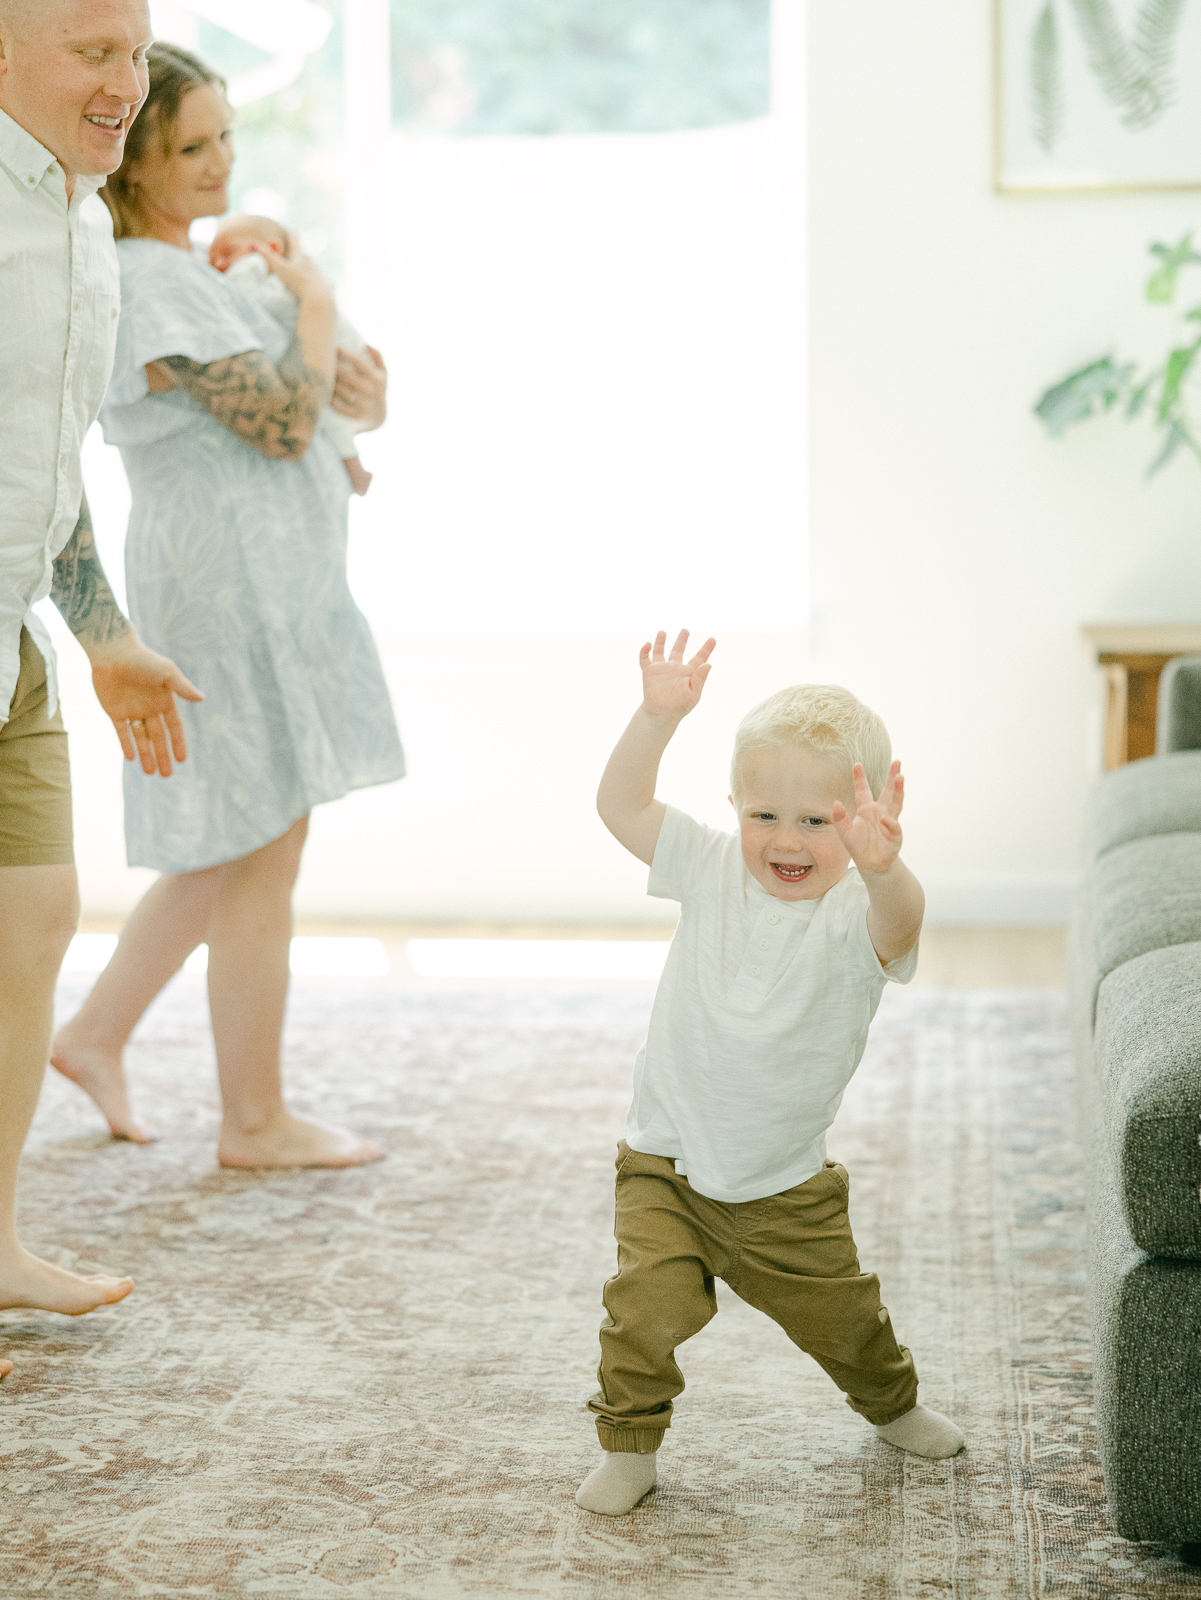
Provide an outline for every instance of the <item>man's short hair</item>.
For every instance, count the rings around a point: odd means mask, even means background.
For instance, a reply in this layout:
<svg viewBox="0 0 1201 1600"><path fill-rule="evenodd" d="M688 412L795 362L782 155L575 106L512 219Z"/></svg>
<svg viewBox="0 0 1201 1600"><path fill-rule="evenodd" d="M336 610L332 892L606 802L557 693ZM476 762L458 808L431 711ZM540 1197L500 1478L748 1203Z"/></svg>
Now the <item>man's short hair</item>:
<svg viewBox="0 0 1201 1600"><path fill-rule="evenodd" d="M849 780L854 763L861 762L874 796L878 797L888 776L892 757L889 735L881 718L844 688L832 685L795 685L779 691L752 709L743 719L736 732L731 767L731 791L738 794L741 766L746 756L756 749L787 747L812 750L844 766Z"/></svg>

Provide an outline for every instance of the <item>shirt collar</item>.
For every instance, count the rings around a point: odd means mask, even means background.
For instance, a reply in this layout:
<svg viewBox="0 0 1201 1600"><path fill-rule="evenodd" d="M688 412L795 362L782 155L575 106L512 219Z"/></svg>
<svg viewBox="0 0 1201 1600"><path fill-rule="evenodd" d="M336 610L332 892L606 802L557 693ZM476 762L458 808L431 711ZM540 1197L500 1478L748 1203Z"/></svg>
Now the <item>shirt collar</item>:
<svg viewBox="0 0 1201 1600"><path fill-rule="evenodd" d="M0 109L0 162L9 169L18 180L22 188L31 191L35 190L52 170L61 171L56 157L4 111ZM106 175L76 175L73 198L77 201L94 194L106 180Z"/></svg>

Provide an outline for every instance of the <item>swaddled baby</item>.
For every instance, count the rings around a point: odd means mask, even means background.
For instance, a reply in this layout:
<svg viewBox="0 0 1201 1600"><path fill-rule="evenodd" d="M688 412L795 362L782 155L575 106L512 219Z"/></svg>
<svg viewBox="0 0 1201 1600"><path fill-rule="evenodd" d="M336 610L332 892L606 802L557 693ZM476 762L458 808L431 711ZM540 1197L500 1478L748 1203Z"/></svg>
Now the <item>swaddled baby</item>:
<svg viewBox="0 0 1201 1600"><path fill-rule="evenodd" d="M227 219L219 228L209 249L209 263L223 273L289 333L295 333L300 302L277 275L272 273L255 246L262 246L286 257L290 254L290 240L283 225L266 216L238 215ZM326 406L320 427L341 457L355 493L365 495L372 477L358 458L354 421ZM353 354L362 355L368 350L364 339L339 311L335 325L335 342Z"/></svg>

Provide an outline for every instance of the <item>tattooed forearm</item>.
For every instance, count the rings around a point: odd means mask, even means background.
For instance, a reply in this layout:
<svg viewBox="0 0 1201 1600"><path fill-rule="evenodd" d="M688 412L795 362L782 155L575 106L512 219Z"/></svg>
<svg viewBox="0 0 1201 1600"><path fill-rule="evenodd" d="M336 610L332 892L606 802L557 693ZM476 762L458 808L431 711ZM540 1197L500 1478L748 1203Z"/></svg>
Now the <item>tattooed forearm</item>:
<svg viewBox="0 0 1201 1600"><path fill-rule="evenodd" d="M53 564L51 598L73 632L84 646L105 644L131 633L130 624L120 610L107 580L96 549L86 496L81 503L79 518L70 540Z"/></svg>
<svg viewBox="0 0 1201 1600"><path fill-rule="evenodd" d="M306 364L299 339L294 339L276 367L261 351L250 351L203 365L181 356L168 356L160 363L169 369L176 383L220 423L266 457L298 461L307 451L329 398L329 388L323 377Z"/></svg>

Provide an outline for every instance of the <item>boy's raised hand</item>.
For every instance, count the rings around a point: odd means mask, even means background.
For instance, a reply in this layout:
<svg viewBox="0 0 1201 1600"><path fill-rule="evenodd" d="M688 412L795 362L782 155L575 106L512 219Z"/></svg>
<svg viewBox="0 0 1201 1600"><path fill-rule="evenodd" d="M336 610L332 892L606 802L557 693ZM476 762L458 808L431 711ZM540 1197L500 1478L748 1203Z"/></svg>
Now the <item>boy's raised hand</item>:
<svg viewBox="0 0 1201 1600"><path fill-rule="evenodd" d="M840 801L835 801L831 814L832 823L852 859L861 872L877 875L887 873L899 856L902 840L902 831L898 820L903 805L904 784L900 761L894 761L879 799L873 798L862 764L856 762L853 771L857 812L851 818Z"/></svg>
<svg viewBox="0 0 1201 1600"><path fill-rule="evenodd" d="M669 717L678 719L689 713L699 701L704 683L710 670L708 659L717 642L710 637L689 662L684 662L684 651L689 638L689 631L682 629L668 657L663 656L667 636L662 630L657 634L653 646L649 642L643 646L640 655L644 693L643 710L651 717Z"/></svg>

